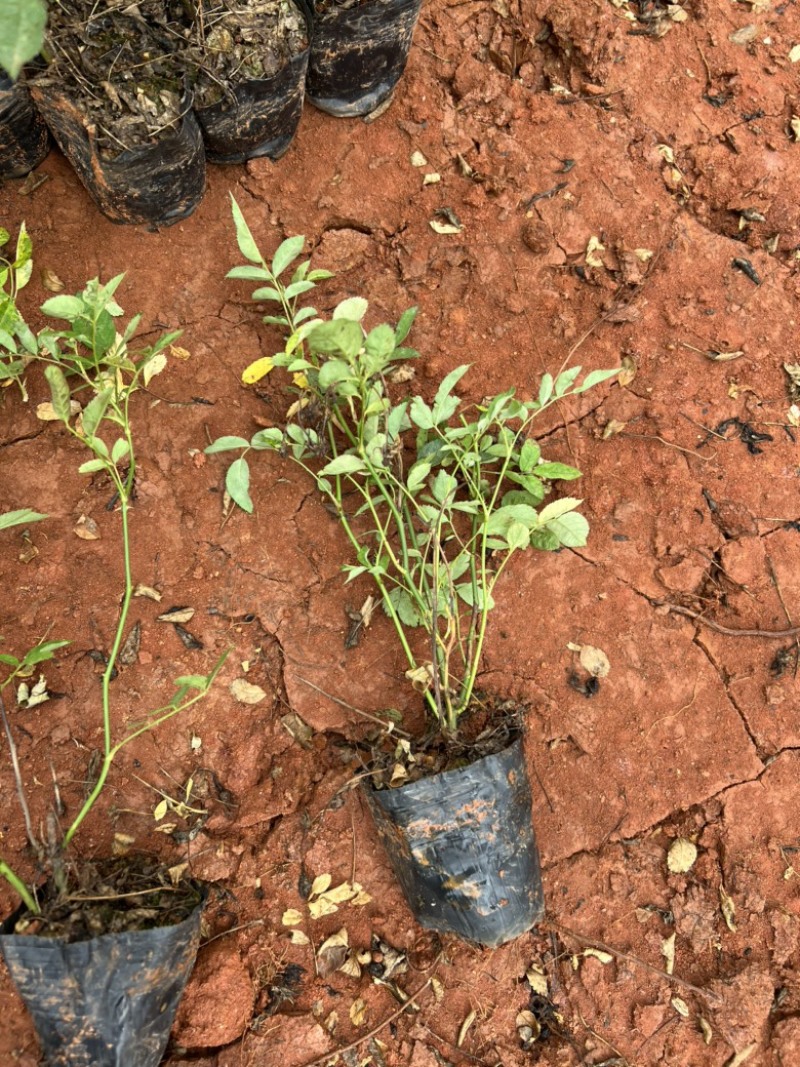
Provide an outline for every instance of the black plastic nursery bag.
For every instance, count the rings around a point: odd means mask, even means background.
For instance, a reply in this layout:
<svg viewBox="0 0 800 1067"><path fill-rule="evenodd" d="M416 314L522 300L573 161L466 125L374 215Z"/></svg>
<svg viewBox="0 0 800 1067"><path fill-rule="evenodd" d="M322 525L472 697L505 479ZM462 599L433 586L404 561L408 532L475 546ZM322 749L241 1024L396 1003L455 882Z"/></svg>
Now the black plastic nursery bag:
<svg viewBox="0 0 800 1067"><path fill-rule="evenodd" d="M484 757L469 766L440 773L396 789L370 790L366 795L382 841L414 915L422 926L441 932L449 932L493 948L529 930L541 917L544 905L538 852L532 825L532 797L524 761L521 738L500 753Z"/></svg>
<svg viewBox="0 0 800 1067"><path fill-rule="evenodd" d="M38 83L30 85L34 100L45 119L59 146L102 213L115 223L167 226L182 220L192 213L200 202L205 190L205 156L201 131L191 108L191 97L185 93L182 103L182 116L178 128L161 136L156 143L123 150L113 158L103 158L97 147L95 129L68 95L56 86Z"/></svg>
<svg viewBox="0 0 800 1067"><path fill-rule="evenodd" d="M34 106L27 87L19 82L13 82L0 68L0 180L23 177L40 164L47 155L50 148L50 138L46 124Z"/></svg>
<svg viewBox="0 0 800 1067"><path fill-rule="evenodd" d="M310 46L287 62L273 78L247 81L228 87L226 95L220 102L204 108L196 107L195 112L203 133L208 161L220 164L241 163L249 159L265 156L275 161L285 154L296 133L302 111L306 76L309 59L313 16L310 0L294 0L306 20Z"/></svg>
<svg viewBox="0 0 800 1067"><path fill-rule="evenodd" d="M42 1048L44 1067L159 1067L179 1001L196 959L200 933L201 902L188 918L177 924L153 929L98 936L90 940L67 943L63 939L5 933L13 928L19 912L0 927L0 947L12 978L33 1020Z"/></svg>
<svg viewBox="0 0 800 1067"><path fill-rule="evenodd" d="M403 74L422 0L358 0L345 4L338 0L316 0L314 28L305 96L317 107L337 117L364 116L375 110L386 100Z"/></svg>

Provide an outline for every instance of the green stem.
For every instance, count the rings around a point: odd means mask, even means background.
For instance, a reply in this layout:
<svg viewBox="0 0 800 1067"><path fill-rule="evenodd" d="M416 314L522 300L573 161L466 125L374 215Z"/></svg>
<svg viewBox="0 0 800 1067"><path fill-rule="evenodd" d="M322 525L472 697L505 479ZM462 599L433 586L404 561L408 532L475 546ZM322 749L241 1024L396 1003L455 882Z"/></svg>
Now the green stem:
<svg viewBox="0 0 800 1067"><path fill-rule="evenodd" d="M8 865L5 861L0 860L0 874L19 895L28 911L34 914L39 914L40 909L35 899L28 888L25 884Z"/></svg>

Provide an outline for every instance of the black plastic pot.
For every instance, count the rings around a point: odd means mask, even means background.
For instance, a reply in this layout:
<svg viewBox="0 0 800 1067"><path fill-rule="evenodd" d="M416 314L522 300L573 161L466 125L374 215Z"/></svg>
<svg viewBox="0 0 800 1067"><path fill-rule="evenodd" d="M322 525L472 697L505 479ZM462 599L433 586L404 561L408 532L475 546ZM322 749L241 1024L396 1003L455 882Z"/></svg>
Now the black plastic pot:
<svg viewBox="0 0 800 1067"><path fill-rule="evenodd" d="M0 927L0 947L13 981L34 1021L46 1067L159 1067L177 1007L197 955L203 899L189 917L177 924L148 930L102 935L89 940L67 943L62 939L11 934L20 911Z"/></svg>
<svg viewBox="0 0 800 1067"><path fill-rule="evenodd" d="M156 143L122 151L112 159L103 159L97 147L95 129L68 94L54 85L36 82L30 86L34 101L44 117L59 146L102 213L115 223L167 226L182 220L192 213L200 202L205 190L205 155L200 127L191 109L191 97L186 93L181 105L182 117L178 129L161 136Z"/></svg>
<svg viewBox="0 0 800 1067"><path fill-rule="evenodd" d="M50 137L46 124L32 103L27 87L19 82L13 82L0 68L0 179L24 177L44 160L50 149Z"/></svg>
<svg viewBox="0 0 800 1067"><path fill-rule="evenodd" d="M316 0L311 54L306 84L306 98L319 109L338 117L365 116L379 107L394 89L404 70L422 0L363 0L345 8L333 0Z"/></svg>
<svg viewBox="0 0 800 1067"><path fill-rule="evenodd" d="M493 948L529 930L541 918L544 907L539 858L532 823L532 801L521 737L500 753L484 757L469 766L448 771L395 789L366 791L367 799L382 841L412 911L422 926L443 933L448 932Z"/></svg>
<svg viewBox="0 0 800 1067"><path fill-rule="evenodd" d="M218 104L194 110L202 129L208 161L220 164L241 163L249 159L266 156L274 161L284 155L295 135L302 111L306 75L311 46L292 58L273 78L247 81L228 88L228 93ZM294 0L306 20L310 43L313 23L313 13L309 0Z"/></svg>

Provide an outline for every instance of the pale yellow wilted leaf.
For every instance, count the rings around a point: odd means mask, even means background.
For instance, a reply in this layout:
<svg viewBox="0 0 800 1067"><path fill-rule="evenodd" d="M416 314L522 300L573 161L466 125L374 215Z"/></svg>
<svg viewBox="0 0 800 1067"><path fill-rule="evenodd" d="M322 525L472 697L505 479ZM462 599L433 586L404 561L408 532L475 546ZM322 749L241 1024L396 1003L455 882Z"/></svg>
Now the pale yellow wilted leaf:
<svg viewBox="0 0 800 1067"><path fill-rule="evenodd" d="M349 935L347 929L343 927L324 941L318 950L318 955L337 947L349 948Z"/></svg>
<svg viewBox="0 0 800 1067"><path fill-rule="evenodd" d="M167 365L167 357L165 353L159 352L150 359L145 365L142 372L143 381L146 388L153 378L164 370Z"/></svg>
<svg viewBox="0 0 800 1067"><path fill-rule="evenodd" d="M343 903L352 899L361 891L361 886L357 884L352 884L348 882L344 882L333 888L326 890L322 895L329 901L333 903Z"/></svg>
<svg viewBox="0 0 800 1067"><path fill-rule="evenodd" d="M635 362L631 356L626 355L621 358L621 369L616 379L619 384L624 387L632 383L636 376L638 368Z"/></svg>
<svg viewBox="0 0 800 1067"><path fill-rule="evenodd" d="M36 412L36 417L41 421L60 421L60 417L56 413L51 402L47 401L37 405ZM70 415L71 417L77 414L81 411L81 406L76 400L70 400Z"/></svg>
<svg viewBox="0 0 800 1067"><path fill-rule="evenodd" d="M610 663L605 653L600 649L590 645L583 645L580 652L579 659L581 666L591 675L598 678L604 678L610 673Z"/></svg>
<svg viewBox="0 0 800 1067"><path fill-rule="evenodd" d="M668 869L673 873L685 873L689 871L696 861L698 852L695 844L685 838L677 838L670 847L667 858Z"/></svg>
<svg viewBox="0 0 800 1067"><path fill-rule="evenodd" d="M605 266L598 253L605 251L605 247L601 242L597 236L591 235L587 245L585 257L587 265L598 268Z"/></svg>
<svg viewBox="0 0 800 1067"><path fill-rule="evenodd" d="M657 150L665 161L670 164L675 164L675 159L674 150L668 144L657 144Z"/></svg>
<svg viewBox="0 0 800 1067"><path fill-rule="evenodd" d="M332 882L332 877L330 873L325 873L317 876L313 881L309 895L311 897L315 897L327 891Z"/></svg>
<svg viewBox="0 0 800 1067"><path fill-rule="evenodd" d="M547 978L543 971L538 966L533 966L526 971L526 978L533 992L544 997L549 997L549 992Z"/></svg>
<svg viewBox="0 0 800 1067"><path fill-rule="evenodd" d="M634 251L634 256L642 262L648 262L653 257L654 253L652 250L645 248L636 248Z"/></svg>
<svg viewBox="0 0 800 1067"><path fill-rule="evenodd" d="M701 1032L703 1036L704 1043L708 1046L711 1042L713 1037L713 1032L709 1022L705 1017L699 1016L698 1021Z"/></svg>
<svg viewBox="0 0 800 1067"><path fill-rule="evenodd" d="M726 925L731 932L736 932L735 916L736 912L735 905L733 900L721 884L719 890L720 906Z"/></svg>
<svg viewBox="0 0 800 1067"><path fill-rule="evenodd" d="M353 887L358 889L357 893L352 899L350 903L354 906L363 906L371 902L373 899L370 894L355 883Z"/></svg>
<svg viewBox="0 0 800 1067"><path fill-rule="evenodd" d="M153 812L154 821L160 822L165 816L168 810L168 802L166 799L162 799L155 808Z"/></svg>
<svg viewBox="0 0 800 1067"><path fill-rule="evenodd" d="M671 1004L676 1012L684 1018L688 1018L690 1013L689 1008L685 1001L681 998L676 996L671 999Z"/></svg>
<svg viewBox="0 0 800 1067"><path fill-rule="evenodd" d="M427 185L437 184L441 182L441 175L437 172L430 172L425 174L423 181L423 186L429 186Z"/></svg>
<svg viewBox="0 0 800 1067"><path fill-rule="evenodd" d="M318 919L324 916L332 914L338 911L338 906L325 898L327 897L323 896L317 900L309 903L309 913L312 919Z"/></svg>
<svg viewBox="0 0 800 1067"><path fill-rule="evenodd" d="M366 1001L359 997L351 1005L349 1014L352 1025L356 1027L360 1027L364 1025L366 1021L367 1009Z"/></svg>
<svg viewBox="0 0 800 1067"><path fill-rule="evenodd" d="M457 1041L457 1047L461 1047L466 1037L467 1033L474 1022L476 1018L476 1013L473 1009L466 1017L459 1030Z"/></svg>
<svg viewBox="0 0 800 1067"><path fill-rule="evenodd" d="M458 226L448 222L444 223L437 220L430 220L429 223L430 227L438 234L443 235L455 235L462 232L463 226L458 225Z"/></svg>
<svg viewBox="0 0 800 1067"><path fill-rule="evenodd" d="M198 751L202 746L202 741L201 737L193 733L191 736L190 745L192 751Z"/></svg>
<svg viewBox="0 0 800 1067"><path fill-rule="evenodd" d="M584 949L583 953L584 957L592 957L598 959L602 964L607 965L613 961L613 955L607 952L592 947Z"/></svg>
<svg viewBox="0 0 800 1067"><path fill-rule="evenodd" d="M180 360L188 360L191 354L188 350L180 346L171 344L169 347L170 354L171 356Z"/></svg>
<svg viewBox="0 0 800 1067"><path fill-rule="evenodd" d="M443 1000L445 991L442 983L435 975L431 980L431 986L436 1002L439 1003Z"/></svg>
<svg viewBox="0 0 800 1067"><path fill-rule="evenodd" d="M791 128L793 137L796 142L800 142L800 118L796 115L792 115L790 122L790 128Z"/></svg>
<svg viewBox="0 0 800 1067"><path fill-rule="evenodd" d="M189 866L188 862L183 862L168 868L168 873L171 881L174 886L179 885L182 878Z"/></svg>
<svg viewBox="0 0 800 1067"><path fill-rule="evenodd" d="M661 951L665 961L665 969L668 976L673 974L675 958L675 948L676 934L674 933L670 936L662 941Z"/></svg>
<svg viewBox="0 0 800 1067"><path fill-rule="evenodd" d="M615 419L610 419L605 426L602 433L602 439L607 440L623 430L627 424L626 422Z"/></svg>
<svg viewBox="0 0 800 1067"><path fill-rule="evenodd" d="M411 154L410 161L412 166L416 168L420 168L427 165L428 161L421 151L417 150Z"/></svg>
<svg viewBox="0 0 800 1067"><path fill-rule="evenodd" d="M81 514L73 530L75 535L84 540L92 541L100 539L100 533L96 522L91 518Z"/></svg>
<svg viewBox="0 0 800 1067"><path fill-rule="evenodd" d="M789 60L793 63L800 62L800 43L792 47L789 52Z"/></svg>
<svg viewBox="0 0 800 1067"><path fill-rule="evenodd" d="M238 702L248 705L253 705L258 703L265 698L267 694L264 689L257 685L250 683L244 679L236 679L231 684L229 688L232 695Z"/></svg>
<svg viewBox="0 0 800 1067"><path fill-rule="evenodd" d="M134 590L134 597L146 597L156 602L160 602L162 598L162 594L152 587L141 584L138 584Z"/></svg>
<svg viewBox="0 0 800 1067"><path fill-rule="evenodd" d="M299 388L304 389L308 386L308 379L304 372L297 372L292 375L293 384Z"/></svg>
<svg viewBox="0 0 800 1067"><path fill-rule="evenodd" d="M286 926L296 926L303 922L303 915L295 909L287 909L282 916L282 924Z"/></svg>
<svg viewBox="0 0 800 1067"><path fill-rule="evenodd" d="M253 384L257 382L267 375L274 367L274 363L272 357L261 357L247 366L242 373L242 381L246 384Z"/></svg>
<svg viewBox="0 0 800 1067"><path fill-rule="evenodd" d="M310 940L304 932L298 929L295 929L290 932L290 939L291 943L299 945L310 945Z"/></svg>

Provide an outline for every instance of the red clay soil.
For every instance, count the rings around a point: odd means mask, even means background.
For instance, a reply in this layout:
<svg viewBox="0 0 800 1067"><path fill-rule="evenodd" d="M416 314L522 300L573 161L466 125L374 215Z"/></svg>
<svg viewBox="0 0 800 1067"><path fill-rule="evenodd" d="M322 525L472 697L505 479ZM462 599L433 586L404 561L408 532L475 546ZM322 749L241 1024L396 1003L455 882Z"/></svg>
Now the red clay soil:
<svg viewBox="0 0 800 1067"><path fill-rule="evenodd" d="M207 702L124 753L78 847L84 856L108 852L114 834L216 883L204 946L176 1022L168 1063L212 1067L344 1065L644 1065L790 1067L800 1063L800 866L800 702L796 639L769 636L800 621L800 459L786 364L798 363L800 269L799 7L787 2L550 0L430 1L423 10L407 72L390 109L373 122L335 120L306 107L296 142L282 161L210 170L208 195L192 218L160 233L116 227L101 218L57 152L39 168L48 180L28 196L17 182L0 190L0 222L13 231L24 218L33 239L37 266L23 308L38 327L42 269L54 271L73 292L89 277L128 272L119 296L127 312L143 310L145 329L181 327L188 360L175 360L134 408L142 464L133 523L135 580L161 591L161 604L137 598L133 618L142 624L140 659L115 682L120 718L136 718L178 674L205 670L226 646L235 650ZM347 545L311 486L276 456L254 457L254 516L223 514L224 458L201 454L209 440L281 420L287 401L278 380L244 388L241 369L277 344L244 284L223 279L238 259L227 195L233 191L265 252L290 234L305 233L315 264L337 272L317 294L323 309L354 293L370 299L370 321L394 320L411 303L421 307L411 340L423 354L414 385L426 394L458 362L475 364L461 391L474 398L512 386L530 396L541 374L570 359L590 368L626 365L623 379L569 403L536 428L549 457L577 465L592 534L585 550L520 556L501 585L480 681L484 689L523 700L548 914L538 930L494 952L431 936L416 926L397 888L353 780L353 742L371 726L360 713L398 707L414 730L422 723L386 618L376 618L358 649L344 650L347 614L371 590L341 583ZM0 627L6 650L24 650L44 634L73 641L44 672L53 699L13 717L36 825L51 804L51 761L69 812L76 811L97 737L98 670L86 651L109 646L120 590L119 526L107 486L76 474L81 452L58 426L36 421L45 386L34 378L28 406L10 389L2 394L0 510L32 505L50 520L2 537ZM406 956L406 971L390 979L414 1001L404 1012L388 984L326 968L314 954L325 938L344 927L355 954L377 937ZM37 1063L34 1032L5 975L0 980L0 1063ZM370 899L315 919L308 914L308 878L360 882ZM5 759L0 787L2 851L33 877ZM180 841L159 832L152 813L163 793L180 800L190 776L206 821L187 844L196 815L173 818ZM595 696L585 697L575 644L602 648L612 667ZM196 608L188 627L204 648L190 652L157 614L174 604ZM229 690L242 667L268 695L256 706L236 703ZM666 856L677 837L695 843L699 857L686 873L671 873ZM440 236L428 224L440 208L455 211L463 231ZM530 1009L544 1027L523 1049L516 1016ZM81 514L96 520L100 540L80 540L72 531ZM310 726L298 741L285 726L290 712ZM0 915L15 902L0 886Z"/></svg>

